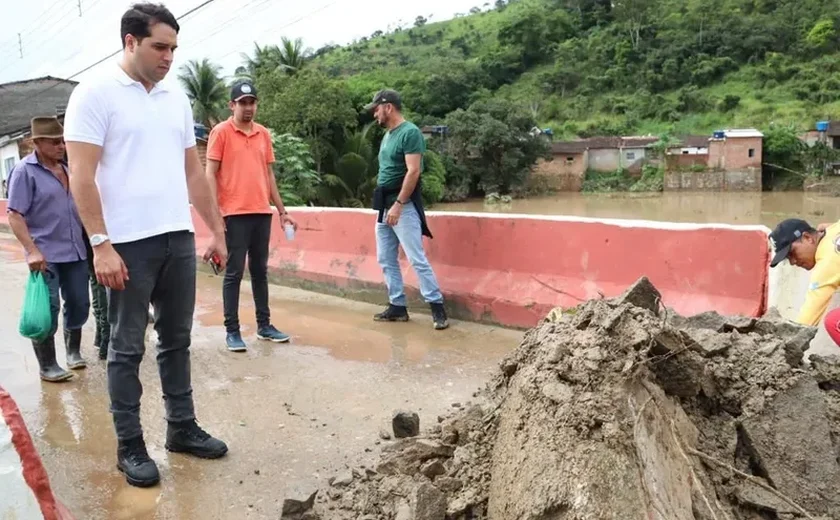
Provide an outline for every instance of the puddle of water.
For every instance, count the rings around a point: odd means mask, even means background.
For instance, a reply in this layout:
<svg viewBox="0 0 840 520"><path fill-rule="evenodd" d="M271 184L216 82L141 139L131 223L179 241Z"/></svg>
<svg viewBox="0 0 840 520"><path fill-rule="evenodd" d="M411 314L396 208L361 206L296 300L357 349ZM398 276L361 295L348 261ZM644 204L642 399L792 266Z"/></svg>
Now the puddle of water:
<svg viewBox="0 0 840 520"><path fill-rule="evenodd" d="M708 223L720 223L744 225L762 224L772 229L781 220L792 217L804 218L813 224L840 220L840 199L824 195L799 192L771 192L749 193L727 192L667 192L656 194L617 193L611 194L586 194L568 192L545 197L513 200L510 204L486 204L481 200L434 205L433 210L581 216L595 218L613 218L679 222Z"/></svg>

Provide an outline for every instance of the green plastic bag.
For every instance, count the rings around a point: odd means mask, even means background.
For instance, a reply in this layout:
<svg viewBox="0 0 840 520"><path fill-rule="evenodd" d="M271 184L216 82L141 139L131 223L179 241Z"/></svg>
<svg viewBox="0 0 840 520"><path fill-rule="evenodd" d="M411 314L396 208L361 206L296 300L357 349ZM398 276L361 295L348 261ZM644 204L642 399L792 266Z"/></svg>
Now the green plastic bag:
<svg viewBox="0 0 840 520"><path fill-rule="evenodd" d="M19 333L27 338L39 341L45 339L49 334L52 328L52 321L49 290L44 275L40 272L31 272L26 287L25 298L19 325Z"/></svg>

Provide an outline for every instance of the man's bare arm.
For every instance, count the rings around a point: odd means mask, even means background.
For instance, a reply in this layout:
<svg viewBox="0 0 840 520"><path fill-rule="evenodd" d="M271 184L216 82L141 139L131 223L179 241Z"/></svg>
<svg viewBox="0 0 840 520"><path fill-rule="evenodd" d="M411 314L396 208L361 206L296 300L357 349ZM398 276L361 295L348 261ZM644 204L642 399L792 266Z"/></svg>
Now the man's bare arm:
<svg viewBox="0 0 840 520"><path fill-rule="evenodd" d="M217 194L217 173L220 167L220 162L215 160L207 159L206 163L206 167L205 174L212 198L214 201L218 201Z"/></svg>
<svg viewBox="0 0 840 520"><path fill-rule="evenodd" d="M200 159L196 147L194 146L185 150L186 156L186 173L189 196L191 202L205 223L214 234L224 236L224 225L219 208L206 174L202 170Z"/></svg>
<svg viewBox="0 0 840 520"><path fill-rule="evenodd" d="M421 154L407 154L405 156L407 171L400 191L398 196L398 200L404 203L409 200L417 185L420 175Z"/></svg>
<svg viewBox="0 0 840 520"><path fill-rule="evenodd" d="M14 235L23 247L27 254L31 254L39 250L38 249L33 240L26 224L24 217L15 211L9 210L7 212L10 226Z"/></svg>
<svg viewBox="0 0 840 520"><path fill-rule="evenodd" d="M69 162L70 173L69 178L70 191L75 201L79 214L88 236L99 234L108 234L104 221L100 195L95 182L96 171L102 154L102 147L87 143L67 141L66 146Z"/></svg>
<svg viewBox="0 0 840 520"><path fill-rule="evenodd" d="M271 201L278 210L279 215L285 213L285 207L278 189L272 166L271 164L266 164L266 181L268 185Z"/></svg>

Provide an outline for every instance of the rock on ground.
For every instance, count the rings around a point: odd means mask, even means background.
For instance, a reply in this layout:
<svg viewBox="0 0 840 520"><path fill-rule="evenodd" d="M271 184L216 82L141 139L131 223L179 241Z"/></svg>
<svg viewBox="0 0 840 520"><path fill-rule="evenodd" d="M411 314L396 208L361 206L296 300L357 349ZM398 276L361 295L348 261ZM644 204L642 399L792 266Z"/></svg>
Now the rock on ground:
<svg viewBox="0 0 840 520"><path fill-rule="evenodd" d="M398 411L394 416L392 420L392 426L395 439L413 437L419 435L420 420L418 414L414 412L402 411Z"/></svg>
<svg viewBox="0 0 840 520"><path fill-rule="evenodd" d="M524 520L566 520L592 518L672 520L789 520L840 517L840 360L815 356L805 365L802 357L817 329L798 326L771 312L759 319L708 313L683 318L662 305L660 293L643 277L618 298L593 300L572 309L554 309L542 323L527 332L520 346L506 357L475 401L442 417L434 429L399 439L385 448L378 466L361 478L339 480L343 487L321 495L312 510L326 520L346 520L364 518L415 520L511 519ZM411 433L414 423L410 416L402 432Z"/></svg>

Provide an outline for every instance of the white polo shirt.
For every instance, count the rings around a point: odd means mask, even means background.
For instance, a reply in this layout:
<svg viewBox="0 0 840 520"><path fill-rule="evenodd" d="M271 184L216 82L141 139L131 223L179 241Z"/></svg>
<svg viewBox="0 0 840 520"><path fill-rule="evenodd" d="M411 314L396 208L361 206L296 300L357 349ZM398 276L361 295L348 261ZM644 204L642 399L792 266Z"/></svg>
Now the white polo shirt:
<svg viewBox="0 0 840 520"><path fill-rule="evenodd" d="M169 232L186 230L193 231L185 168L185 150L196 145L191 106L185 92L161 82L148 93L140 82L131 79L118 65L102 77L80 83L71 94L65 116L64 140L82 142L102 146L102 155L97 169L96 180L102 202L104 220L111 243L131 242Z"/></svg>

